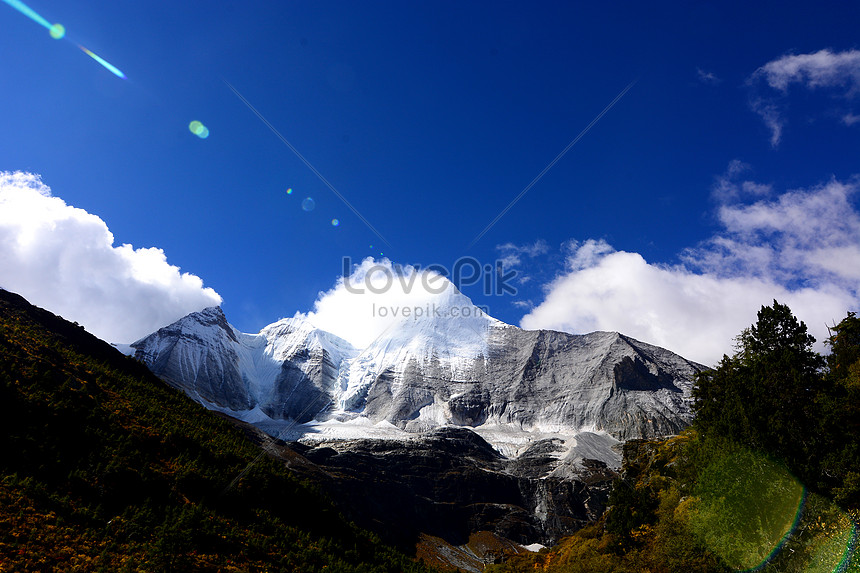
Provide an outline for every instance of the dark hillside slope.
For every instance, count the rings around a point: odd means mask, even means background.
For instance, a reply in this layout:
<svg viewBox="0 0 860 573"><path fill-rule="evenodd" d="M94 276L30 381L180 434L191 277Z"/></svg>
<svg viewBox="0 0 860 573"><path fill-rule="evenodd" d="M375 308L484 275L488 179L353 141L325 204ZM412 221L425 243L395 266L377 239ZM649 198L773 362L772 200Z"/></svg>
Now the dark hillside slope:
<svg viewBox="0 0 860 573"><path fill-rule="evenodd" d="M378 572L425 571L422 567L379 542L377 538L346 522L327 500L308 484L297 480L281 463L262 455L233 424L199 406L152 375L145 366L127 358L80 327L33 306L19 296L0 289L0 565L0 571L344 571Z"/></svg>

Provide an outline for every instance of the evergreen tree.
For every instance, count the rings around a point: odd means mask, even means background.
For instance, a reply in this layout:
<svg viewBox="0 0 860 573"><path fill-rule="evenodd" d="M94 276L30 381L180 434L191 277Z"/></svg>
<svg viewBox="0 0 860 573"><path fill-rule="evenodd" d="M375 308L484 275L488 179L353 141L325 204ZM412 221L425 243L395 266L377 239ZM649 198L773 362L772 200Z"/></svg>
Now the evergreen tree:
<svg viewBox="0 0 860 573"><path fill-rule="evenodd" d="M811 470L816 451L813 446L818 422L815 397L821 385L820 371L825 362L812 348L815 340L807 331L807 327L792 314L789 307L774 301L772 306L763 306L758 313L756 323L743 331L737 339L737 350L733 357L725 356L715 370L704 372L698 377L694 391L696 425L703 434L725 437L748 447L781 457L796 471Z"/></svg>
<svg viewBox="0 0 860 573"><path fill-rule="evenodd" d="M831 335L826 342L832 352L827 358L827 372L825 378L828 392L818 399L821 412L818 436L820 451L824 452L820 474L822 489L829 489L837 502L849 507L860 508L860 320L853 312L849 312L846 318L830 330Z"/></svg>
<svg viewBox="0 0 860 573"><path fill-rule="evenodd" d="M830 347L831 353L827 358L828 375L835 381L847 386L860 385L860 320L854 312L849 312L846 318L837 325L830 329L831 335L825 343Z"/></svg>

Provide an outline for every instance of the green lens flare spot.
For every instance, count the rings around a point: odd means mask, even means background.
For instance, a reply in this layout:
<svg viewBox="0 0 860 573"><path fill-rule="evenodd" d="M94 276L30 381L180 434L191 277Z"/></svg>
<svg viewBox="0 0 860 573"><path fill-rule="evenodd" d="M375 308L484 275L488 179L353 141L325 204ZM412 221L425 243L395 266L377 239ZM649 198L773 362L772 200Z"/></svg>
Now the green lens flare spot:
<svg viewBox="0 0 860 573"><path fill-rule="evenodd" d="M695 492L698 502L690 524L691 528L712 551L721 557L733 568L747 571L758 570L774 559L797 528L806 496L805 488L779 464L758 454L742 449L716 459L703 471Z"/></svg>
<svg viewBox="0 0 860 573"><path fill-rule="evenodd" d="M292 188L288 188L286 192L287 195L291 195L293 191Z"/></svg>
<svg viewBox="0 0 860 573"><path fill-rule="evenodd" d="M55 23L50 27L49 32L51 37L55 39L62 39L65 35L65 30L64 26L58 23Z"/></svg>
<svg viewBox="0 0 860 573"><path fill-rule="evenodd" d="M209 137L209 132L208 128L199 121L195 120L189 123L189 130L195 135L202 139Z"/></svg>
<svg viewBox="0 0 860 573"><path fill-rule="evenodd" d="M331 225L335 227L339 226L340 222L337 218L331 220Z"/></svg>

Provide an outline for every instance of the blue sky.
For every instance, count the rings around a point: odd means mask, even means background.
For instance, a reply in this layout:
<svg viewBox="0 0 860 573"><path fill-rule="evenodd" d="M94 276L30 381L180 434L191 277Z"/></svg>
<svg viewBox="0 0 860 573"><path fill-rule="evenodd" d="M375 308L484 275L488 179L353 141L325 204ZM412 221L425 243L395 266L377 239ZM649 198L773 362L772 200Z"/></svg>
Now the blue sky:
<svg viewBox="0 0 860 573"><path fill-rule="evenodd" d="M857 305L858 277L814 264L796 252L822 250L802 233L830 225L776 228L768 219L809 208L813 198L835 193L849 224L824 247L853 262L860 149L860 60L855 60L860 5L848 3L646 3L280 2L60 2L34 0L27 5L68 32L61 41L5 3L0 3L0 171L36 173L56 197L105 221L116 245L163 249L167 262L197 276L220 295L229 320L242 331L254 331L282 316L308 310L342 273L342 258L386 257L395 263L451 267L460 256L472 256L483 264L502 259L519 271L516 296L485 296L478 284L462 291L506 323L571 330L613 329L677 349L699 323L674 327L702 310L693 303L673 309L669 299L633 318L612 297L623 296L641 307L655 300L638 268L677 284L699 277L721 279L697 301L757 279L754 297L737 302L738 316L707 334L722 343L754 320L754 309L776 297L794 299L818 327ZM471 248L468 244L633 80L637 83ZM388 241L386 246L224 83L234 86ZM613 268L636 292L599 293ZM79 43L125 72L120 80L81 52ZM609 307L596 318L564 301L573 296L598 310L601 299ZM739 260L737 255L773 245L770 262ZM28 269L6 266L0 283L13 285ZM201 140L187 129L193 119L205 124L211 135ZM660 278L652 287L676 301ZM315 199L313 212L300 207L305 196Z"/></svg>

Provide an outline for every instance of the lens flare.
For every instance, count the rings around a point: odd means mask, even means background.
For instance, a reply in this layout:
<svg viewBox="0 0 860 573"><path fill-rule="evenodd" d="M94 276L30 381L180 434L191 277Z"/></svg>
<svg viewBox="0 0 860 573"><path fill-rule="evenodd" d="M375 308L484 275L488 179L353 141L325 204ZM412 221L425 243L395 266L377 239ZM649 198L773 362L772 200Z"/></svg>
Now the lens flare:
<svg viewBox="0 0 860 573"><path fill-rule="evenodd" d="M209 129L199 121L195 120L189 123L189 130L195 135L202 139L206 139L209 135Z"/></svg>
<svg viewBox="0 0 860 573"><path fill-rule="evenodd" d="M331 220L331 225L335 227L339 226L340 223L338 219L337 220L336 218Z"/></svg>
<svg viewBox="0 0 860 573"><path fill-rule="evenodd" d="M740 448L715 460L705 469L699 479L689 507L687 522L690 529L711 550L737 571L795 571L805 573L848 573L860 571L860 564L854 556L858 538L857 526L851 517L824 497L810 492L780 464L760 454Z"/></svg>
<svg viewBox="0 0 860 573"><path fill-rule="evenodd" d="M127 78L124 73L114 66L97 55L81 45L77 45L81 50L103 66L104 67L118 77L125 79Z"/></svg>
<svg viewBox="0 0 860 573"><path fill-rule="evenodd" d="M34 21L49 30L50 37L58 40L63 38L66 33L64 26L58 23L52 24L43 17L19 0L2 0L7 4ZM114 74L122 79L126 79L125 74L108 62L81 45L77 45L81 50Z"/></svg>
<svg viewBox="0 0 860 573"><path fill-rule="evenodd" d="M48 29L52 38L57 39L63 38L65 34L65 27L58 23L52 24L25 4L17 0L4 0L4 2L39 24Z"/></svg>
<svg viewBox="0 0 860 573"><path fill-rule="evenodd" d="M23 14L44 27L49 30L51 30L52 26L48 21L25 4L17 0L4 0L5 3L14 8Z"/></svg>
<svg viewBox="0 0 860 573"><path fill-rule="evenodd" d="M307 212L313 211L315 207L315 201L310 197L306 197L302 202L302 209Z"/></svg>
<svg viewBox="0 0 860 573"><path fill-rule="evenodd" d="M288 188L286 192L287 195L291 195L293 192L292 188Z"/></svg>
<svg viewBox="0 0 860 573"><path fill-rule="evenodd" d="M704 471L697 486L698 503L690 524L692 529L710 549L720 556L732 567L738 570L758 570L773 559L797 526L806 496L806 489L779 464L752 452L739 451L714 461Z"/></svg>

